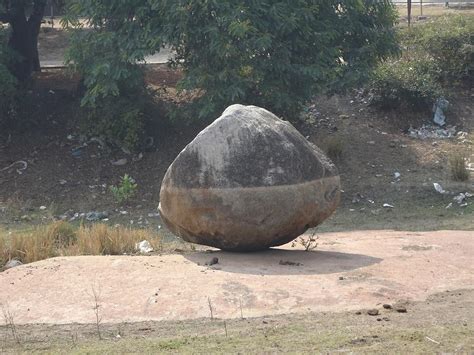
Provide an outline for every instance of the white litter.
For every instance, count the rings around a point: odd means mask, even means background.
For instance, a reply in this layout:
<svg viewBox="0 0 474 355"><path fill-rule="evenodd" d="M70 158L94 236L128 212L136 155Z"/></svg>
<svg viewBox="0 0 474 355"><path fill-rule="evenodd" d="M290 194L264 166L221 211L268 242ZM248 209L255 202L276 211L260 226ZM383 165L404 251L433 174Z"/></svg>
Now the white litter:
<svg viewBox="0 0 474 355"><path fill-rule="evenodd" d="M151 245L147 240L144 240L136 244L136 250L143 254L149 253L153 251L153 249Z"/></svg>

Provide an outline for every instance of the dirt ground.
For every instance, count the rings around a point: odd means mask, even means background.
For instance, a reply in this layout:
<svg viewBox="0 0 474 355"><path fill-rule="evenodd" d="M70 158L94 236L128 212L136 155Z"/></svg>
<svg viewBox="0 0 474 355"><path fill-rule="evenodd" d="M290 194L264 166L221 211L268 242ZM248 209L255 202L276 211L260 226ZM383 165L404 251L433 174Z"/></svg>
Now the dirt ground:
<svg viewBox="0 0 474 355"><path fill-rule="evenodd" d="M156 214L161 180L167 168L176 156L205 125L198 122L187 124L167 121L158 110L148 134L154 139L153 149L141 152L143 157L138 160L138 153L128 154L118 149L107 152L94 142L83 148L81 156L73 156L72 151L81 145L78 118L78 100L74 93L77 86L77 78L71 78L61 71L44 71L36 80L35 99L31 106L31 121L25 123L25 131L0 132L0 170L19 160L28 163L27 170L17 171L22 165L14 165L0 173L0 222L5 230L22 228L60 218L72 219L74 215L94 211L109 211L109 224L121 224L156 228L162 225ZM452 102L453 109L448 113L448 124L456 126L457 131L464 131L468 135L446 139L413 139L405 133L409 126L417 127L430 122L432 113L382 112L369 105L364 97L355 91L349 95L317 98L308 111L308 118L298 124L298 129L311 141L325 149L334 140L338 141L342 151L341 157L335 161L340 171L343 189L341 206L335 215L320 227L320 231L331 231L385 228L403 230L474 229L472 200L464 208L455 203L450 208L446 208L453 200L454 195L436 193L432 183L438 183L451 193L474 192L473 180L463 183L452 182L448 161L453 151L462 151L474 162L471 131L474 125L472 98L474 91L459 91ZM137 195L121 207L115 203L107 186L117 184L124 174L130 174L138 183ZM150 85L172 89L179 75L162 66L148 67L147 79ZM123 158L127 159L127 165L117 167L111 163ZM395 208L383 208L384 203L391 204ZM398 180L393 176L397 172L401 175Z"/></svg>
<svg viewBox="0 0 474 355"><path fill-rule="evenodd" d="M121 354L140 353L225 353L229 354L256 353L369 353L404 354L459 353L466 354L474 352L474 342L472 336L474 332L474 292L470 290L451 290L433 295L423 302L407 302L407 313L400 313L394 310L383 310L379 316L369 316L365 310L346 312L312 312L297 314L228 320L206 318L197 320L108 324L101 324L98 329L96 324L42 325L15 326L13 334L10 328L0 327L0 351L6 354L15 353Z"/></svg>

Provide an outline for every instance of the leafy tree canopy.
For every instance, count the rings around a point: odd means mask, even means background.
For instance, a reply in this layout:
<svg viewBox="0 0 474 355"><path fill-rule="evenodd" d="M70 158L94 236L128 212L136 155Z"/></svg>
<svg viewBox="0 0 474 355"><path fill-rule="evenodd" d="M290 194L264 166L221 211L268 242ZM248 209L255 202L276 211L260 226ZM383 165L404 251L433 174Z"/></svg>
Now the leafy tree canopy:
<svg viewBox="0 0 474 355"><path fill-rule="evenodd" d="M118 94L139 83L139 71L135 63L167 44L177 53L172 65L183 67L185 76L180 85L181 89L196 90L201 94L194 104L200 117L210 117L231 103L255 104L287 116L296 113L312 95L330 90L345 89L365 79L371 67L379 60L397 51L394 28L396 14L389 0L149 0L70 0L65 23L76 30L69 58L84 76L87 92L84 102L93 104L98 98Z"/></svg>

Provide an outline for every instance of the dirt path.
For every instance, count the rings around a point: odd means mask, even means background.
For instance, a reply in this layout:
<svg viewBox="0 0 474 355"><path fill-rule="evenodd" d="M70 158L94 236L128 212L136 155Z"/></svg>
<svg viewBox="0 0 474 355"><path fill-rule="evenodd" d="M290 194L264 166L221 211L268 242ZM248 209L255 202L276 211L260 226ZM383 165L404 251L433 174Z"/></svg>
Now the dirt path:
<svg viewBox="0 0 474 355"><path fill-rule="evenodd" d="M48 323L52 324L81 323L94 323L94 287L104 323L110 323L193 319L210 317L212 308L212 317L225 318L252 317L313 311L342 311L378 307L385 303L393 303L399 300L422 301L432 294L448 290L474 288L474 266L471 259L474 252L474 232L446 231L417 233L388 231L358 231L360 232L322 234L317 251L305 252L300 247L288 245L265 252L249 254L233 254L221 252L200 252L181 254L134 257L122 256L100 257L63 257L26 265L0 273L0 302L11 311L17 324ZM209 266L204 265L216 256L219 264Z"/></svg>

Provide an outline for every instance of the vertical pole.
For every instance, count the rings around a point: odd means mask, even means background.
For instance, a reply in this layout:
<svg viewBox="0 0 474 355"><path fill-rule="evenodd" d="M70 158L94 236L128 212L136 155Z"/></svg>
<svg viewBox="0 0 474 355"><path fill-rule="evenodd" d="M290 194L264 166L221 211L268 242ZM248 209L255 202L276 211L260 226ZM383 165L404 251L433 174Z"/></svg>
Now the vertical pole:
<svg viewBox="0 0 474 355"><path fill-rule="evenodd" d="M410 28L411 22L411 16L412 4L411 0L407 0L407 4L408 20L408 25Z"/></svg>
<svg viewBox="0 0 474 355"><path fill-rule="evenodd" d="M423 16L423 0L420 0L420 16Z"/></svg>

